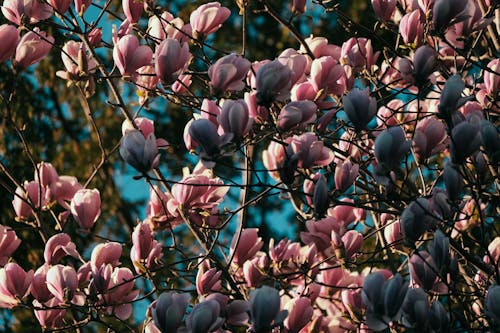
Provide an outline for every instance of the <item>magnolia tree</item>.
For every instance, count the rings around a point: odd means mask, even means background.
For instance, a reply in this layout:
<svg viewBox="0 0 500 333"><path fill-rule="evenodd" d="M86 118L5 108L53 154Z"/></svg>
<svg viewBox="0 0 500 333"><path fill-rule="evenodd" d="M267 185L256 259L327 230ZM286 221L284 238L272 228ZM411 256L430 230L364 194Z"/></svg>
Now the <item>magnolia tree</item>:
<svg viewBox="0 0 500 333"><path fill-rule="evenodd" d="M500 10L496 0L379 0L352 2L369 20L350 15L345 6L331 1L240 1L224 4L214 2L179 7L179 3L125 0L120 3L84 0L3 0L0 33L2 144L0 161L2 197L8 205L0 226L0 297L4 326L19 331L82 331L207 332L448 332L495 331L500 328L500 182L499 178L500 142L498 127L500 107ZM148 203L125 206L114 198L126 193L137 199L136 183L149 189ZM333 22L342 39L337 45L328 41L319 19ZM103 181L106 174L113 179L123 172L134 175L118 189ZM153 120L168 122L171 131L160 130ZM259 29L259 20L267 20L270 31ZM59 120L54 120L49 110L58 110ZM269 46L272 55L258 50ZM283 38L269 32L280 31Z"/></svg>

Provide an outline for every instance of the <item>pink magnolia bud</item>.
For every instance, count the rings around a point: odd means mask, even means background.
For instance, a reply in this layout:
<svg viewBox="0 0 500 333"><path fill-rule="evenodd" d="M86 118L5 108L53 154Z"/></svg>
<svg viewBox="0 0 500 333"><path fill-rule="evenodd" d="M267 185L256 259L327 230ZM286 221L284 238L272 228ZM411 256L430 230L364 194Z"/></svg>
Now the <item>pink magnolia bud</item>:
<svg viewBox="0 0 500 333"><path fill-rule="evenodd" d="M128 21L132 23L137 23L141 16L144 8L144 4L142 1L132 0L122 0L122 5L123 11Z"/></svg>
<svg viewBox="0 0 500 333"><path fill-rule="evenodd" d="M357 231L355 230L348 230L342 237L342 241L344 245L346 257L348 259L352 258L354 254L360 251L363 243L363 235Z"/></svg>
<svg viewBox="0 0 500 333"><path fill-rule="evenodd" d="M75 258L79 258L79 256L75 243L72 242L70 236L64 233L60 233L51 237L46 243L44 253L44 257L46 264L51 265L57 264L64 257L68 255Z"/></svg>
<svg viewBox="0 0 500 333"><path fill-rule="evenodd" d="M278 117L278 126L285 131L289 130L296 127L301 128L305 128L309 124L313 123L316 119L316 112L318 108L314 102L309 101L305 100L306 101L301 101L291 102L286 105L282 108Z"/></svg>
<svg viewBox="0 0 500 333"><path fill-rule="evenodd" d="M94 248L91 255L91 263L92 271L95 272L104 265L110 264L113 266L117 266L120 264L119 260L121 256L122 250L122 245L116 242L109 242L107 243L99 244L96 246Z"/></svg>
<svg viewBox="0 0 500 333"><path fill-rule="evenodd" d="M29 293L34 273L33 270L26 272L16 263L9 263L0 269L0 308L11 308L17 305L21 299L28 295Z"/></svg>
<svg viewBox="0 0 500 333"><path fill-rule="evenodd" d="M174 19L174 16L170 12L166 11L159 16L154 15L149 18L148 25L148 32L149 36L156 39L160 41L164 40L167 36L166 31Z"/></svg>
<svg viewBox="0 0 500 333"><path fill-rule="evenodd" d="M372 6L376 15L380 18L385 21L389 21L391 18L396 8L397 0L371 0Z"/></svg>
<svg viewBox="0 0 500 333"><path fill-rule="evenodd" d="M47 286L46 276L48 271L50 267L48 264L44 264L35 271L32 281L31 293L36 300L40 302L46 302L52 298L54 298L52 294L49 290Z"/></svg>
<svg viewBox="0 0 500 333"><path fill-rule="evenodd" d="M493 71L494 73L492 73L488 71L484 71L484 84L485 88L488 93L489 94L493 94L499 91L500 91L500 75L496 73L500 71L500 59L494 59L488 63L487 67Z"/></svg>
<svg viewBox="0 0 500 333"><path fill-rule="evenodd" d="M232 12L228 8L224 7L223 8L219 2L212 2L200 6L196 10L191 13L190 18L190 23L192 28L195 32L204 36L216 32L228 18Z"/></svg>
<svg viewBox="0 0 500 333"><path fill-rule="evenodd" d="M0 266L4 266L7 263L8 259L20 245L21 241L17 236L15 232L12 228L0 225Z"/></svg>
<svg viewBox="0 0 500 333"><path fill-rule="evenodd" d="M53 13L52 7L46 3L42 2L25 0L5 0L1 9L6 19L17 25L22 25L23 17L29 18L28 22L31 24L34 24L40 21L45 20L51 17Z"/></svg>
<svg viewBox="0 0 500 333"><path fill-rule="evenodd" d="M288 315L284 322L285 327L289 333L297 333L312 319L313 313L313 308L311 304L311 300L306 297L299 297L291 300L285 305L285 309L288 310Z"/></svg>
<svg viewBox="0 0 500 333"><path fill-rule="evenodd" d="M269 114L269 112L267 108L263 106L258 105L257 97L257 93L254 91L250 92L245 92L244 97L244 99L249 109L249 114L252 119L258 124L261 124L266 122L268 118Z"/></svg>
<svg viewBox="0 0 500 333"><path fill-rule="evenodd" d="M74 0L75 9L78 14L78 15L83 16L83 15L85 12L90 6L92 4L92 0Z"/></svg>
<svg viewBox="0 0 500 333"><path fill-rule="evenodd" d="M340 225L335 218L331 217L327 217L318 221L310 220L306 222L306 232L301 232L300 236L303 243L310 245L314 244L318 251L321 252L325 251L331 247L331 239L332 231L336 232L340 231Z"/></svg>
<svg viewBox="0 0 500 333"><path fill-rule="evenodd" d="M74 218L78 224L81 228L87 230L91 229L97 220L101 213L101 200L99 191L96 189L79 189L75 194L71 202L71 213Z"/></svg>
<svg viewBox="0 0 500 333"><path fill-rule="evenodd" d="M400 220L392 222L391 222L384 227L384 236L386 240L389 245L396 245L402 241L403 237Z"/></svg>
<svg viewBox="0 0 500 333"><path fill-rule="evenodd" d="M356 208L352 199L344 198L340 200L343 202L349 203L351 204L338 204L333 208L329 208L328 215L334 217L344 228L341 233L344 234L345 230L351 223L359 221L365 219L366 217L365 211L361 208Z"/></svg>
<svg viewBox="0 0 500 333"><path fill-rule="evenodd" d="M150 65L152 61L153 53L150 47L146 45L139 45L139 41L135 35L126 35L118 40L113 49L113 59L120 72L124 76L132 76L142 66Z"/></svg>
<svg viewBox="0 0 500 333"><path fill-rule="evenodd" d="M12 202L16 215L20 219L25 219L31 217L33 213L32 207L40 207L40 201L39 203L40 196L44 201L45 195L45 190L38 182L34 181L28 182L26 181L23 185L24 189L20 187L16 188L14 199ZM46 203L42 202L43 206ZM40 194L40 190L42 191L41 195Z"/></svg>
<svg viewBox="0 0 500 333"><path fill-rule="evenodd" d="M82 185L78 181L76 177L63 175L58 177L57 181L50 183L50 191L53 198L58 201L60 205L69 210L70 208L70 203L74 195L78 190L82 189Z"/></svg>
<svg viewBox="0 0 500 333"><path fill-rule="evenodd" d="M292 70L293 74L291 81L292 85L305 81L306 76L306 72L308 65L308 59L305 55L300 53L294 49L288 48L281 53L278 58L278 61L284 65L288 66Z"/></svg>
<svg viewBox="0 0 500 333"><path fill-rule="evenodd" d="M339 61L341 54L341 49L339 46L332 44L328 44L328 40L323 37L314 37L312 36L305 39L306 44L308 45L313 54L315 58L319 58L325 56L332 56L335 60ZM300 51L302 53L306 53L306 49L301 46Z"/></svg>
<svg viewBox="0 0 500 333"><path fill-rule="evenodd" d="M232 134L235 141L239 141L250 131L252 124L252 120L249 116L248 108L244 100L238 99L240 100L225 100L222 106L221 113L217 118L219 123L224 131L225 134Z"/></svg>
<svg viewBox="0 0 500 333"><path fill-rule="evenodd" d="M258 235L258 228L249 228L247 229L243 229L238 240L238 236L233 239L231 247L231 253L233 257L233 263L241 267L244 262L254 257L257 253L262 247L263 243L262 239Z"/></svg>
<svg viewBox="0 0 500 333"><path fill-rule="evenodd" d="M188 93L189 89L188 89L190 86L192 82L191 78L193 77L190 75L181 74L178 78L172 85L172 88L171 86L173 92L179 94L184 94Z"/></svg>
<svg viewBox="0 0 500 333"><path fill-rule="evenodd" d="M351 163L352 162L348 159L342 163L337 165L335 171L335 186L337 190L341 192L345 192L350 186L352 186L355 180L359 174L359 165Z"/></svg>
<svg viewBox="0 0 500 333"><path fill-rule="evenodd" d="M303 188L307 203L312 206L313 204L313 198L316 186L316 184L321 175L321 173L316 173L305 179L303 184Z"/></svg>
<svg viewBox="0 0 500 333"><path fill-rule="evenodd" d="M16 49L17 44L19 40L19 32L16 27L11 25L5 24L0 26L0 40L2 44L2 48L0 51L0 63L5 61L9 59L14 53Z"/></svg>
<svg viewBox="0 0 500 333"><path fill-rule="evenodd" d="M15 59L15 64L17 68L21 69L25 69L31 65L40 61L48 54L51 49L55 39L51 36L47 36L45 32L39 30L36 26L34 30L27 33L22 37L18 44L16 50Z"/></svg>
<svg viewBox="0 0 500 333"><path fill-rule="evenodd" d="M145 266L147 269L154 268L158 263L163 254L162 252L163 248L161 244L154 239L149 225L146 223L139 223L135 228L132 237L133 246L130 252L130 258L135 267L136 272L139 274L143 272Z"/></svg>
<svg viewBox="0 0 500 333"><path fill-rule="evenodd" d="M432 117L428 117L420 121L417 125L413 139L413 146L415 154L419 161L421 162L443 150L446 146L447 136L445 126L441 121Z"/></svg>
<svg viewBox="0 0 500 333"><path fill-rule="evenodd" d="M167 12L163 12L160 17L156 16L151 16L148 23L149 33L150 36L157 39L158 41L162 41L166 38L172 38L177 40L180 42L189 42L192 34L191 24L184 24L184 21L180 18L175 18L171 13Z"/></svg>
<svg viewBox="0 0 500 333"><path fill-rule="evenodd" d="M48 3L60 14L64 14L69 8L72 2L72 0L48 0Z"/></svg>
<svg viewBox="0 0 500 333"><path fill-rule="evenodd" d="M298 14L302 14L305 13L307 1L305 0L292 0L292 13Z"/></svg>
<svg viewBox="0 0 500 333"><path fill-rule="evenodd" d="M401 20L399 27L399 31L402 37L405 44L414 44L415 46L419 46L423 43L425 18L423 13L418 9L414 11L405 15Z"/></svg>
<svg viewBox="0 0 500 333"><path fill-rule="evenodd" d="M44 187L50 186L53 183L57 181L59 177L57 172L55 168L53 167L51 163L44 162L40 162L42 163L37 164L37 167L34 173L34 179L38 182Z"/></svg>
<svg viewBox="0 0 500 333"><path fill-rule="evenodd" d="M204 262L200 264L198 270L196 278L196 288L199 296L201 296L215 292L221 291L221 279L220 279L222 272L217 270L216 268L210 268L210 265L208 261L204 261Z"/></svg>
<svg viewBox="0 0 500 333"><path fill-rule="evenodd" d="M63 318L66 313L67 309L56 308L60 302L56 298L52 298L47 302L43 304L36 300L33 301L33 305L36 309L34 311L35 316L43 328L47 328L56 327L62 326L63 322ZM41 309L45 307L50 309Z"/></svg>
<svg viewBox="0 0 500 333"><path fill-rule="evenodd" d="M243 272L246 283L249 288L259 286L265 278L265 269L267 265L267 257L264 253L260 253L253 258L244 262L243 267Z"/></svg>
<svg viewBox="0 0 500 333"><path fill-rule="evenodd" d="M210 80L210 84L214 89L216 93L222 93L228 91L241 91L245 86L243 81L245 78L250 68L251 62L237 54L232 53L217 60L213 65L209 67L208 74Z"/></svg>
<svg viewBox="0 0 500 333"><path fill-rule="evenodd" d="M48 270L46 275L47 287L48 289L59 301L64 302L71 300L78 286L77 274L74 268L70 266L66 266L58 264L58 265L53 266Z"/></svg>
<svg viewBox="0 0 500 333"><path fill-rule="evenodd" d="M342 66L338 64L334 57L326 56L312 61L311 68L310 78L313 86L317 92L323 90L325 94L342 95L346 89L345 80L342 80L346 75Z"/></svg>
<svg viewBox="0 0 500 333"><path fill-rule="evenodd" d="M132 302L137 296L140 290L133 290L134 286L134 275L128 268L122 267L116 267L111 274L109 282L105 289L106 292L103 296L104 302L109 305L105 311L109 314L113 314L118 318L122 320L128 319L132 313Z"/></svg>
<svg viewBox="0 0 500 333"><path fill-rule="evenodd" d="M342 46L341 58L344 63L354 68L365 68L369 70L371 67L375 65L378 58L380 52L373 53L373 49L371 44L371 40L364 38L356 38L352 37L346 42Z"/></svg>
<svg viewBox="0 0 500 333"><path fill-rule="evenodd" d="M187 43L183 43L171 38L167 38L160 43L156 48L154 59L155 59L155 70L157 75L164 85L170 85L186 70L192 57L189 51L189 47Z"/></svg>
<svg viewBox="0 0 500 333"><path fill-rule="evenodd" d="M293 74L292 70L288 67L276 60L264 64L260 67L257 73L256 78L257 99L259 105L268 106L275 100L282 101L288 98L290 91Z"/></svg>
<svg viewBox="0 0 500 333"><path fill-rule="evenodd" d="M325 147L323 142L318 140L317 136L312 131L298 136L293 136L290 145L294 154L297 154L298 160L298 167L307 169L313 166L325 166L330 164L334 158L334 153L329 148Z"/></svg>
<svg viewBox="0 0 500 333"><path fill-rule="evenodd" d="M88 40L91 46L96 47L97 47L100 45L102 38L102 28L93 28L89 33L87 37L88 37Z"/></svg>

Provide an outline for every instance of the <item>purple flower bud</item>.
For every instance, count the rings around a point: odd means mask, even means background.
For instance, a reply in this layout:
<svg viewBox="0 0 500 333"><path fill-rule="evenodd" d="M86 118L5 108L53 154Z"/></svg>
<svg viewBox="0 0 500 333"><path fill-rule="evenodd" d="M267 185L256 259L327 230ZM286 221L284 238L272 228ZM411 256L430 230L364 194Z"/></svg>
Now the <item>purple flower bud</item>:
<svg viewBox="0 0 500 333"><path fill-rule="evenodd" d="M275 324L280 314L281 301L278 290L268 286L264 286L250 292L250 300L249 298L250 307L251 321L255 332L269 332L272 326L274 320Z"/></svg>
<svg viewBox="0 0 500 333"><path fill-rule="evenodd" d="M211 81L210 82L216 93L222 93L228 91L241 91L245 86L243 81L250 68L251 62L237 54L232 53L217 60L208 70L208 75Z"/></svg>
<svg viewBox="0 0 500 333"><path fill-rule="evenodd" d="M445 148L445 144L447 137L445 126L441 121L432 117L424 119L417 124L413 139L413 146L415 154L419 161L422 162Z"/></svg>
<svg viewBox="0 0 500 333"><path fill-rule="evenodd" d="M486 313L493 321L496 326L500 326L500 285L494 285L489 288L487 293L485 302L486 308Z"/></svg>
<svg viewBox="0 0 500 333"><path fill-rule="evenodd" d="M186 320L186 324L188 331L194 333L198 333L213 332L218 330L222 326L224 319L219 316L220 312L220 305L217 301L213 300L207 300L197 304L193 309L189 315Z"/></svg>
<svg viewBox="0 0 500 333"><path fill-rule="evenodd" d="M377 103L375 98L370 97L368 89L362 90L357 88L353 88L347 95L342 98L342 101L344 106L344 110L353 126L358 131L366 129L368 124L373 118L377 112Z"/></svg>
<svg viewBox="0 0 500 333"><path fill-rule="evenodd" d="M248 106L244 100L240 99L241 100L225 100L223 105L220 114L217 118L219 123L224 131L225 134L232 134L234 141L240 141L250 131L252 124L252 120L249 116Z"/></svg>
<svg viewBox="0 0 500 333"><path fill-rule="evenodd" d="M450 319L448 313L442 304L439 300L435 300L432 304L431 307L429 323L434 332L450 332Z"/></svg>
<svg viewBox="0 0 500 333"><path fill-rule="evenodd" d="M287 131L295 127L301 128L305 128L306 125L312 123L316 120L316 113L317 107L315 103L308 100L298 101L291 102L284 106L280 113L278 117L278 126L285 131Z"/></svg>
<svg viewBox="0 0 500 333"><path fill-rule="evenodd" d="M400 315L400 309L408 289L408 284L403 281L402 277L398 274L387 280L381 272L375 272L366 277L363 284L362 295L363 303L367 306L366 311L366 324L369 328L377 331L385 329L390 321L398 320Z"/></svg>
<svg viewBox="0 0 500 333"><path fill-rule="evenodd" d="M350 160L347 160L342 163L337 165L335 171L335 186L337 190L341 192L345 192L350 186L352 186L355 180L359 174L359 164L352 164Z"/></svg>
<svg viewBox="0 0 500 333"><path fill-rule="evenodd" d="M188 66L192 56L189 51L189 47L187 43L180 43L177 39L167 38L157 46L154 56L155 62L155 70L157 75L165 86L174 83L177 78L183 73Z"/></svg>
<svg viewBox="0 0 500 333"><path fill-rule="evenodd" d="M448 202L448 197L445 191L441 190L437 188L434 188L432 195L431 204L432 202L432 208L435 213L443 219L447 219L451 217L451 208L449 203Z"/></svg>
<svg viewBox="0 0 500 333"><path fill-rule="evenodd" d="M432 20L434 25L434 29L439 32L444 32L446 28L455 23L457 23L465 20L469 17L467 9L469 0L456 0L452 1L448 0L436 0L433 7L432 13L433 15Z"/></svg>
<svg viewBox="0 0 500 333"><path fill-rule="evenodd" d="M438 57L436 51L432 48L426 45L425 45L418 48L415 52L413 56L413 65L414 69L413 72L413 76L415 80L417 85L422 85L426 83L429 76L434 70Z"/></svg>
<svg viewBox="0 0 500 333"><path fill-rule="evenodd" d="M443 119L450 119L453 113L455 113L459 106L459 102L462 92L465 88L465 84L459 75L455 74L448 79L445 84L440 97L440 102L438 106L439 114Z"/></svg>
<svg viewBox="0 0 500 333"><path fill-rule="evenodd" d="M479 149L481 142L481 138L480 131L477 125L471 123L467 121L464 121L455 126L452 130L451 135L450 154L451 152L452 162L456 164L460 164L464 163L467 158L475 153Z"/></svg>
<svg viewBox="0 0 500 333"><path fill-rule="evenodd" d="M213 161L220 151L220 147L222 143L221 137L218 135L216 126L209 120L201 118L193 121L190 126L188 131L189 135L198 145L201 149L200 156L202 162L207 163L214 165Z"/></svg>
<svg viewBox="0 0 500 333"><path fill-rule="evenodd" d="M376 15L384 21L389 21L391 18L396 8L397 1L395 0L371 0L372 6Z"/></svg>
<svg viewBox="0 0 500 333"><path fill-rule="evenodd" d="M404 131L401 127L397 126L395 127L391 127L379 134L376 139L374 145L374 152L379 164L385 165L387 168L392 169L398 166L403 157L410 149L412 141L406 140Z"/></svg>
<svg viewBox="0 0 500 333"><path fill-rule="evenodd" d="M414 243L416 241L424 234L428 227L434 224L435 219L432 214L431 206L428 200L424 198L418 198L418 199L410 203L405 209L401 215L401 224L403 233L405 237L410 243Z"/></svg>
<svg viewBox="0 0 500 333"><path fill-rule="evenodd" d="M293 74L292 70L287 66L283 65L278 61L276 60L271 62L266 63L260 67L256 75L256 83L258 104L269 107L274 100L283 101L289 96Z"/></svg>
<svg viewBox="0 0 500 333"><path fill-rule="evenodd" d="M402 306L403 316L402 322L406 327L410 327L420 332L425 332L429 331L429 318L431 314L430 312L429 305L425 291L421 288L410 288L407 293L406 297Z"/></svg>
<svg viewBox="0 0 500 333"><path fill-rule="evenodd" d="M448 237L446 237L442 231L438 229L434 234L434 238L432 244L429 248L429 252L440 273L443 270L447 270L450 263L449 241Z"/></svg>
<svg viewBox="0 0 500 333"><path fill-rule="evenodd" d="M157 300L151 304L150 308L155 325L163 332L177 332L177 330L181 325L190 297L188 293L181 294L174 292L167 292L161 294Z"/></svg>
<svg viewBox="0 0 500 333"><path fill-rule="evenodd" d="M425 251L420 251L412 255L409 260L409 268L412 279L421 287L426 290L432 290L438 278L437 274L438 270L434 261L429 253Z"/></svg>
<svg viewBox="0 0 500 333"><path fill-rule="evenodd" d="M464 184L463 178L458 169L459 166L455 165L451 163L447 163L443 171L443 178L448 196L451 201L455 201L459 199L461 195L463 190Z"/></svg>
<svg viewBox="0 0 500 333"><path fill-rule="evenodd" d="M481 134L482 144L487 153L489 157L491 162L496 163L500 162L500 139L497 128L490 122L484 119L481 123Z"/></svg>
<svg viewBox="0 0 500 333"><path fill-rule="evenodd" d="M156 139L154 133L149 134L146 139L140 130L134 130L133 131L129 131L123 136L120 148L120 154L124 160L138 171L145 174L150 170L158 166L160 157L157 146Z"/></svg>
<svg viewBox="0 0 500 333"><path fill-rule="evenodd" d="M316 218L320 219L320 218L324 217L327 210L329 206L328 189L327 183L326 179L324 175L320 175L318 180L317 180L313 195L314 211Z"/></svg>

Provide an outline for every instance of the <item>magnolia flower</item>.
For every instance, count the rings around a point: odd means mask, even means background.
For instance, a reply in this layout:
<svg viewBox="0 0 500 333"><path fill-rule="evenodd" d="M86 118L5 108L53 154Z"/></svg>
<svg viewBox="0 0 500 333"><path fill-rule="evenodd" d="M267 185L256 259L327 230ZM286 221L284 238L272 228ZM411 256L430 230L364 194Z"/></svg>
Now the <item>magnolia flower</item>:
<svg viewBox="0 0 500 333"><path fill-rule="evenodd" d="M212 33L216 32L222 25L227 19L231 13L229 9L225 7L222 7L220 3L216 2L212 2L200 6L196 10L191 13L190 18L190 23L192 28L197 34L205 36Z"/></svg>
<svg viewBox="0 0 500 333"><path fill-rule="evenodd" d="M97 220L100 215L101 211L101 200L99 191L96 189L79 189L75 194L71 202L71 213L78 224L82 229L87 230L91 229Z"/></svg>
<svg viewBox="0 0 500 333"><path fill-rule="evenodd" d="M55 39L51 36L47 36L46 32L40 31L38 27L35 27L34 30L27 33L22 37L17 46L15 55L14 62L17 68L21 69L25 69L31 65L36 63L40 61L48 54L51 49Z"/></svg>
<svg viewBox="0 0 500 333"><path fill-rule="evenodd" d="M126 77L133 76L138 69L143 66L150 65L152 61L153 53L150 47L146 45L139 45L139 41L136 36L128 34L120 38L115 44L113 50L113 59L121 74Z"/></svg>
<svg viewBox="0 0 500 333"><path fill-rule="evenodd" d="M0 51L0 63L5 61L9 59L14 53L19 40L19 32L17 28L11 25L5 24L0 26L0 39L2 42L2 47Z"/></svg>
<svg viewBox="0 0 500 333"><path fill-rule="evenodd" d="M170 85L186 70L192 57L189 51L189 47L187 43L182 43L175 39L167 38L157 46L154 56L155 62L155 70L157 75L164 85Z"/></svg>

